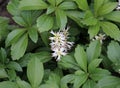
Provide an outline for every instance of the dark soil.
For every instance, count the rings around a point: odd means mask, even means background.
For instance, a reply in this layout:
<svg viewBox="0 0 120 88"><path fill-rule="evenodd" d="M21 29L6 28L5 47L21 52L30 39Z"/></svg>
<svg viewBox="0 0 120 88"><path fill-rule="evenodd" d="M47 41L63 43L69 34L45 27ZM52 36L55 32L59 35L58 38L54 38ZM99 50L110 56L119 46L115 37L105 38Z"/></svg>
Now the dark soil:
<svg viewBox="0 0 120 88"><path fill-rule="evenodd" d="M0 16L7 17L11 17L11 16L8 12L6 7L9 1L10 0L0 0Z"/></svg>

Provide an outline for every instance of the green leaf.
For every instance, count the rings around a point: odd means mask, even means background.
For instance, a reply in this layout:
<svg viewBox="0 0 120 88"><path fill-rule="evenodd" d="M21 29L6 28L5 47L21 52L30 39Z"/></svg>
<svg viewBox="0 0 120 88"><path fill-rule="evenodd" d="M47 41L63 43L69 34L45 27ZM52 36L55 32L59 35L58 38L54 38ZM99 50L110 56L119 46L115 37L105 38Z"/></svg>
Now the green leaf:
<svg viewBox="0 0 120 88"><path fill-rule="evenodd" d="M19 15L21 11L20 11L18 7L19 4L19 0L10 0L7 6L7 9L10 14L15 15Z"/></svg>
<svg viewBox="0 0 120 88"><path fill-rule="evenodd" d="M1 39L5 39L9 32L8 28L9 24L8 26L9 20L9 19L5 17L0 17L0 42L1 40Z"/></svg>
<svg viewBox="0 0 120 88"><path fill-rule="evenodd" d="M13 81L16 80L17 77L16 72L15 70L11 69L7 70L7 72L9 77L9 81Z"/></svg>
<svg viewBox="0 0 120 88"><path fill-rule="evenodd" d="M23 18L18 16L14 16L13 19L15 22L21 26L27 26L27 25Z"/></svg>
<svg viewBox="0 0 120 88"><path fill-rule="evenodd" d="M76 75L71 74L64 76L61 80L61 86L60 84L61 88L68 88L67 83L70 83L74 80L75 76Z"/></svg>
<svg viewBox="0 0 120 88"><path fill-rule="evenodd" d="M71 1L66 1L62 3L57 7L64 10L72 9L76 9L77 7L75 3Z"/></svg>
<svg viewBox="0 0 120 88"><path fill-rule="evenodd" d="M4 68L0 68L0 78L7 78L8 76L8 75Z"/></svg>
<svg viewBox="0 0 120 88"><path fill-rule="evenodd" d="M38 88L59 88L58 85L54 84L50 83L52 84L46 84L40 85L40 87Z"/></svg>
<svg viewBox="0 0 120 88"><path fill-rule="evenodd" d="M42 11L37 10L35 11L22 11L20 15L21 16L16 16L19 17L22 19L23 19L23 20L25 23L24 27L27 28L29 28L33 26L34 25L36 25L36 21L37 19L40 15ZM19 19L18 22L19 24Z"/></svg>
<svg viewBox="0 0 120 88"><path fill-rule="evenodd" d="M112 76L108 76L106 77L105 77L98 82L98 87L95 88L117 88L117 87L120 83L120 78Z"/></svg>
<svg viewBox="0 0 120 88"><path fill-rule="evenodd" d="M16 62L11 62L13 61L9 62L6 66L7 66L7 68L13 69L17 71L22 71L22 67Z"/></svg>
<svg viewBox="0 0 120 88"><path fill-rule="evenodd" d="M38 53L36 53L33 55L40 59L40 61L44 63L50 60L51 60L51 53L46 51L42 51Z"/></svg>
<svg viewBox="0 0 120 88"><path fill-rule="evenodd" d="M60 29L64 29L66 26L67 22L67 18L66 14L63 10L57 9L55 13L56 15L56 17L57 23L60 28Z"/></svg>
<svg viewBox="0 0 120 88"><path fill-rule="evenodd" d="M38 88L49 88L47 87L52 88L59 88L60 79L60 75L59 75L55 73L51 73L48 80L47 80L45 84L42 85Z"/></svg>
<svg viewBox="0 0 120 88"><path fill-rule="evenodd" d="M81 20L84 16L85 15L81 12L77 11L66 11L67 16L73 20L80 26L82 26Z"/></svg>
<svg viewBox="0 0 120 88"><path fill-rule="evenodd" d="M62 57L60 62L58 62L59 66L60 66L67 69L71 68L77 70L79 69L79 67L75 61L75 60L72 56L68 55Z"/></svg>
<svg viewBox="0 0 120 88"><path fill-rule="evenodd" d="M79 44L75 49L75 54L74 55L75 59L80 67L85 71L87 72L87 57L86 53L83 48L83 46L82 48Z"/></svg>
<svg viewBox="0 0 120 88"><path fill-rule="evenodd" d="M64 1L65 0L56 0L56 5L58 5Z"/></svg>
<svg viewBox="0 0 120 88"><path fill-rule="evenodd" d="M82 88L95 88L96 83L94 82L96 81L90 80L88 79L85 83Z"/></svg>
<svg viewBox="0 0 120 88"><path fill-rule="evenodd" d="M40 35L42 40L47 47L48 47L50 42L49 38L50 34L49 32L45 31L46 32L42 32L41 35Z"/></svg>
<svg viewBox="0 0 120 88"><path fill-rule="evenodd" d="M90 18L86 18L81 21L83 24L88 26L91 25L89 26L93 25L96 25L98 20L97 19L93 17L88 17Z"/></svg>
<svg viewBox="0 0 120 88"><path fill-rule="evenodd" d="M93 15L93 13L89 10L88 9L85 13L84 20L83 18L81 22L85 25L89 26L90 25L96 25L98 21Z"/></svg>
<svg viewBox="0 0 120 88"><path fill-rule="evenodd" d="M18 84L19 88L31 88L30 84L25 81L19 81L21 80L17 81L17 86Z"/></svg>
<svg viewBox="0 0 120 88"><path fill-rule="evenodd" d="M43 64L41 62L38 58L32 58L28 64L27 69L27 76L33 88L35 88L39 86L42 80L44 72Z"/></svg>
<svg viewBox="0 0 120 88"><path fill-rule="evenodd" d="M94 12L97 17L98 13L98 12L101 7L104 3L105 0L94 0Z"/></svg>
<svg viewBox="0 0 120 88"><path fill-rule="evenodd" d="M51 5L47 8L47 10L46 14L50 14L55 11L55 7Z"/></svg>
<svg viewBox="0 0 120 88"><path fill-rule="evenodd" d="M19 88L16 83L15 83L8 81L2 81L4 82L0 82L0 88Z"/></svg>
<svg viewBox="0 0 120 88"><path fill-rule="evenodd" d="M73 88L79 88L83 85L81 84L84 84L88 77L88 75L84 73L78 76L75 76L74 85L73 83Z"/></svg>
<svg viewBox="0 0 120 88"><path fill-rule="evenodd" d="M100 16L103 15L107 14L113 11L117 6L117 2L110 2L106 3L103 5L101 7L98 12L98 13Z"/></svg>
<svg viewBox="0 0 120 88"><path fill-rule="evenodd" d="M57 5L56 4L56 0L46 0L53 6Z"/></svg>
<svg viewBox="0 0 120 88"><path fill-rule="evenodd" d="M117 22L120 22L120 11L114 11L104 16L106 19Z"/></svg>
<svg viewBox="0 0 120 88"><path fill-rule="evenodd" d="M29 53L24 56L19 60L19 64L23 67L26 67L29 61L34 58L39 58L42 63L48 62L48 61L52 59L51 57L51 53L46 51L40 51L42 52L34 53Z"/></svg>
<svg viewBox="0 0 120 88"><path fill-rule="evenodd" d="M110 45L109 43L107 54L109 58L112 62L118 62L120 59L120 46L117 42L113 41L111 41Z"/></svg>
<svg viewBox="0 0 120 88"><path fill-rule="evenodd" d="M24 54L26 50L28 43L28 35L26 34L24 34L16 43L12 44L11 51L12 59L15 60L19 60Z"/></svg>
<svg viewBox="0 0 120 88"><path fill-rule="evenodd" d="M101 46L100 41L93 41L93 43L92 41L87 49L87 52L88 62L90 62L95 59L99 57L101 52Z"/></svg>
<svg viewBox="0 0 120 88"><path fill-rule="evenodd" d="M41 15L37 20L37 24L38 30L39 32L43 32L48 31L53 27L54 21L53 17L52 17L48 15L44 14L45 15Z"/></svg>
<svg viewBox="0 0 120 88"><path fill-rule="evenodd" d="M31 29L30 27L28 31L30 39L35 43L37 43L38 37L37 28L36 27L32 27Z"/></svg>
<svg viewBox="0 0 120 88"><path fill-rule="evenodd" d="M51 73L49 77L48 81L46 81L46 84L48 84L54 88L59 88L60 79L60 75L53 73Z"/></svg>
<svg viewBox="0 0 120 88"><path fill-rule="evenodd" d="M95 35L97 35L100 29L100 25L97 23L97 24L89 27L88 32L91 40Z"/></svg>
<svg viewBox="0 0 120 88"><path fill-rule="evenodd" d="M46 9L48 5L42 0L21 0L20 3L19 8L22 10L35 10Z"/></svg>
<svg viewBox="0 0 120 88"><path fill-rule="evenodd" d="M107 70L99 68L97 68L90 74L90 78L95 81L98 81L103 78L110 75L110 72Z"/></svg>
<svg viewBox="0 0 120 88"><path fill-rule="evenodd" d="M95 69L96 71L96 69L99 65L101 63L102 59L96 59L92 60L88 66L88 69L89 73L93 72Z"/></svg>
<svg viewBox="0 0 120 88"><path fill-rule="evenodd" d="M3 64L6 62L7 56L5 49L1 48L0 53L0 62Z"/></svg>
<svg viewBox="0 0 120 88"><path fill-rule="evenodd" d="M118 27L114 24L110 22L101 22L101 26L104 32L112 38L114 38L116 40L120 41L120 31Z"/></svg>
<svg viewBox="0 0 120 88"><path fill-rule="evenodd" d="M81 10L85 10L84 11L89 9L89 7L87 1L88 0L81 0L83 1L78 0L74 0L78 5L78 6Z"/></svg>
<svg viewBox="0 0 120 88"><path fill-rule="evenodd" d="M23 29L18 29L14 30L8 34L7 38L5 42L6 46L8 46L18 41L18 40L25 32L25 30Z"/></svg>

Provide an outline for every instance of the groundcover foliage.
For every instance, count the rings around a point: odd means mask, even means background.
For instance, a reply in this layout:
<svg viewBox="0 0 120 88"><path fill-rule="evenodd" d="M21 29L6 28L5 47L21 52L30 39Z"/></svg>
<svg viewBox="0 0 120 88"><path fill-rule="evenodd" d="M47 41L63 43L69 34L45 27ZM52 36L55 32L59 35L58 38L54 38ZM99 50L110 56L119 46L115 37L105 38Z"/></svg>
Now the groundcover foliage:
<svg viewBox="0 0 120 88"><path fill-rule="evenodd" d="M116 10L118 3L116 0L10 0L6 7L8 11L11 15L12 19L5 17L0 17L0 77L0 88L120 88L120 11ZM12 20L15 22L11 24L8 23Z"/></svg>

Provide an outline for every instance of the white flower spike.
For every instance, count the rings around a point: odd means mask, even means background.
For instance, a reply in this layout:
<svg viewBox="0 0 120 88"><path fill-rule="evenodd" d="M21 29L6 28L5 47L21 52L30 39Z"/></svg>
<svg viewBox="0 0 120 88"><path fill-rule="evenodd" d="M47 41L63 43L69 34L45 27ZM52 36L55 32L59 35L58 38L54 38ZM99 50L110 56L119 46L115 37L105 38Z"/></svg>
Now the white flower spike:
<svg viewBox="0 0 120 88"><path fill-rule="evenodd" d="M57 31L59 32L55 32L51 31L50 33L54 36L49 38L51 41L50 45L51 47L52 52L53 50L52 57L56 58L56 61L60 61L61 60L61 56L65 56L67 54L68 50L70 50L74 43L67 40L69 39L68 35L69 35L68 29L70 28L65 29L65 28L62 30Z"/></svg>
<svg viewBox="0 0 120 88"><path fill-rule="evenodd" d="M118 0L118 7L117 5L116 10L120 10L120 0Z"/></svg>
<svg viewBox="0 0 120 88"><path fill-rule="evenodd" d="M96 40L100 40L101 45L102 43L104 42L102 41L106 39L105 35L106 36L105 34L99 34L97 35L92 39L93 41Z"/></svg>

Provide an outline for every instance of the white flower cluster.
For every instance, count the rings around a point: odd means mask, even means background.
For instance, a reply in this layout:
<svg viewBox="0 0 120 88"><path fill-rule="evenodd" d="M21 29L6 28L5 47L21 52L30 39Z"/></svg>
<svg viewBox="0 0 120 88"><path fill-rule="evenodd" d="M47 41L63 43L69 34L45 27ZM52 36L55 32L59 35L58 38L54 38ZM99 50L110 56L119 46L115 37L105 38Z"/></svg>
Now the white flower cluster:
<svg viewBox="0 0 120 88"><path fill-rule="evenodd" d="M65 56L67 54L68 50L70 50L74 43L73 42L69 42L68 39L69 39L68 34L69 36L68 29L70 28L65 29L65 28L62 30L57 31L59 32L55 32L51 31L50 33L54 36L49 38L51 41L50 45L51 47L52 52L53 50L52 57L55 57L57 62L58 61L61 59L61 56Z"/></svg>
<svg viewBox="0 0 120 88"><path fill-rule="evenodd" d="M100 40L101 45L102 43L104 42L102 41L106 39L105 35L106 36L105 34L99 34L92 39L93 41L96 40Z"/></svg>
<svg viewBox="0 0 120 88"><path fill-rule="evenodd" d="M117 5L116 10L120 10L120 0L118 0L118 7Z"/></svg>

